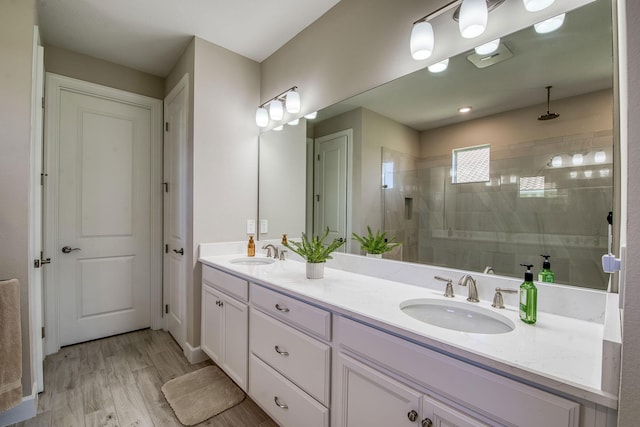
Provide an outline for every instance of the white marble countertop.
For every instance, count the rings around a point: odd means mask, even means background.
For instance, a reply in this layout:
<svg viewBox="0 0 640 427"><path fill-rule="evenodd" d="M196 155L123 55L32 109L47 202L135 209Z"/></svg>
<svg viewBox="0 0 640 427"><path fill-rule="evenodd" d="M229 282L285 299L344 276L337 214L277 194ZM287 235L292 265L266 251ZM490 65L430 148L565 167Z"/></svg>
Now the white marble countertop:
<svg viewBox="0 0 640 427"><path fill-rule="evenodd" d="M455 301L471 304L496 311L512 320L516 327L512 332L498 334L478 334L455 331L430 325L414 319L400 310L399 305L407 299L426 298L445 299L440 291L325 267L324 279L306 280L305 264L294 260L280 261L267 265L244 265L231 263L230 260L245 256L236 254L200 257L202 263L245 278L251 281L305 300L339 314L353 318L373 326L510 377L615 409L617 405L617 396L602 390L603 327L601 323L580 320L539 311L536 325L528 325L519 320L517 308L510 306L499 310L491 307L491 302L469 303L464 290L456 295Z"/></svg>

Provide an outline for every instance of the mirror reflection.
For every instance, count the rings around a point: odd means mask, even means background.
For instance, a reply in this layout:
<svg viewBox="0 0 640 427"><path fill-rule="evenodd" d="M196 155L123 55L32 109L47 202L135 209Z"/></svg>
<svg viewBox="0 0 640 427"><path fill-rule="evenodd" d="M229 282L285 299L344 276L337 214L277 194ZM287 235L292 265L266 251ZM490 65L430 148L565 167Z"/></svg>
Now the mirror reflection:
<svg viewBox="0 0 640 427"><path fill-rule="evenodd" d="M284 217L283 229L260 237L271 239L284 232L296 237L301 230L316 233L328 226L335 236L348 239L347 252L362 253L359 245L351 239L351 233L365 234L368 227L386 232L402 244L383 257L481 272L489 267L496 274L518 277L522 275L521 263L535 264L535 273L542 267L542 255L549 255L556 282L601 289L607 287L607 275L603 274L599 259L607 250L607 214L614 209L614 187L613 44L610 3L597 1L567 14L563 27L549 34L538 34L531 27L502 38L498 51L480 56L472 51L451 58L447 69L439 73L421 70L320 111L316 120L307 121L307 135L295 130L298 145L283 144L287 168L274 152L263 159L266 144L277 147L276 141L285 133L267 132L261 136L259 216L272 222ZM295 195L296 209L289 209L293 198L273 204L282 192L277 185L262 185L272 178L306 184L303 200L301 188ZM306 164L306 174L293 166ZM460 107L471 107L467 113L457 112ZM293 145L299 151L293 160Z"/></svg>

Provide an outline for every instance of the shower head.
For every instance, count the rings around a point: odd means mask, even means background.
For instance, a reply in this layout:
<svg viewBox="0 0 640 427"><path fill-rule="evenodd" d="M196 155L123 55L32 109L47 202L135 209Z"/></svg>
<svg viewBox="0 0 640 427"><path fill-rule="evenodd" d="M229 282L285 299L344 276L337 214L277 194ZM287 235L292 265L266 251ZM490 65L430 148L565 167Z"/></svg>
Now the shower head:
<svg viewBox="0 0 640 427"><path fill-rule="evenodd" d="M546 87L547 91L547 110L546 114L540 115L537 119L541 121L551 120L556 118L559 117L559 113L551 113L550 110L550 91L552 87L553 86L548 86Z"/></svg>

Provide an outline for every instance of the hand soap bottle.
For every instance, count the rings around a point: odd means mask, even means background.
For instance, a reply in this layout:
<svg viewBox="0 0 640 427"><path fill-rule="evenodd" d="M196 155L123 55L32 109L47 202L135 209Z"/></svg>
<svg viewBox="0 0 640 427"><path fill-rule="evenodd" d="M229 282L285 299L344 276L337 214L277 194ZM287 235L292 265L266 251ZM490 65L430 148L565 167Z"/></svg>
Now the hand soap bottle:
<svg viewBox="0 0 640 427"><path fill-rule="evenodd" d="M544 259L542 268L538 275L538 281L541 282L554 283L554 274L551 270L549 261L550 255L541 255Z"/></svg>
<svg viewBox="0 0 640 427"><path fill-rule="evenodd" d="M533 265L523 264L519 264L522 266L527 268L527 269L524 275L524 281L520 287L520 293L519 314L522 321L529 324L535 324L537 317L537 289L533 282L533 275L531 271Z"/></svg>
<svg viewBox="0 0 640 427"><path fill-rule="evenodd" d="M255 243L253 237L253 235L250 235L247 248L247 256L251 257L255 256Z"/></svg>

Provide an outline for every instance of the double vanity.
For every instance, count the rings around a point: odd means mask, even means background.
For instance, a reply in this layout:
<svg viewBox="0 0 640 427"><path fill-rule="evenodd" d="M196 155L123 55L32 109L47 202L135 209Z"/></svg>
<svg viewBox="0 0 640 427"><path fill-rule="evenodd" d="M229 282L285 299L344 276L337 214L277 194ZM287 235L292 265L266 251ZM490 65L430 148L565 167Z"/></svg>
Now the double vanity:
<svg viewBox="0 0 640 427"><path fill-rule="evenodd" d="M468 426L615 426L617 399L614 391L618 357L616 353L615 323L615 304L605 292L541 284L538 321L534 326L520 322L516 307L517 295L504 294L505 308L494 308L491 304L495 286L517 288L518 280L475 273L480 302L467 302L468 289L454 284L466 272L339 254L326 266L324 279L306 280L304 263L293 259L283 261L264 257L247 258L219 245L201 245L200 258L202 265L202 325L201 348L278 423L284 426L427 426L445 425ZM434 274L453 279L455 298L444 298L445 283L434 279Z"/></svg>

